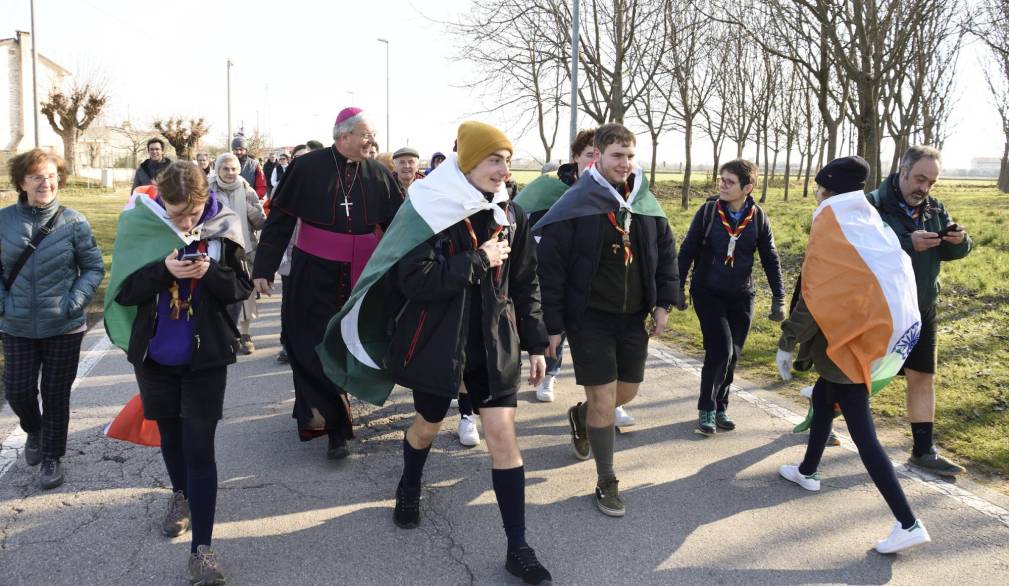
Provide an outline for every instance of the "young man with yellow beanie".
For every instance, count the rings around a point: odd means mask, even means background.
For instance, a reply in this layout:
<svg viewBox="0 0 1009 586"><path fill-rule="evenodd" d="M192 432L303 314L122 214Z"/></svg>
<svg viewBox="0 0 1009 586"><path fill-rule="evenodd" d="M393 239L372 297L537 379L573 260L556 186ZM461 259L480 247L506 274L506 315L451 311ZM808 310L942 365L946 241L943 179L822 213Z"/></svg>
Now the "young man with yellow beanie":
<svg viewBox="0 0 1009 586"><path fill-rule="evenodd" d="M412 389L416 416L403 441L404 470L397 489L394 521L400 528L416 528L420 522L421 478L428 452L453 399L464 384L482 423L492 462L492 481L508 541L506 570L533 585L552 579L525 541L525 474L514 425L521 371L521 349L530 352L530 384L537 385L544 376L547 339L541 309L534 248L525 213L509 201L505 183L510 176L511 142L499 129L477 122L465 122L458 128L458 150L424 180L410 185L408 202L386 235L391 238L408 223L427 226L434 234L401 256L389 270L387 280L398 295L388 313L395 318L385 363L396 384Z"/></svg>
<svg viewBox="0 0 1009 586"><path fill-rule="evenodd" d="M554 356L563 334L567 335L573 359L576 383L585 387L587 401L569 408L568 415L576 457L583 461L594 455L597 469L596 507L607 516L622 517L626 509L618 491L618 481L613 469L615 408L633 400L643 379L649 337L663 333L671 305L677 304L680 291L674 238L663 211L648 189L642 168L634 161L636 137L621 124L608 124L597 129L593 140L600 156L535 226L534 231L542 236L537 248L544 317L549 335L548 356ZM646 323L649 314L654 322L650 328Z"/></svg>

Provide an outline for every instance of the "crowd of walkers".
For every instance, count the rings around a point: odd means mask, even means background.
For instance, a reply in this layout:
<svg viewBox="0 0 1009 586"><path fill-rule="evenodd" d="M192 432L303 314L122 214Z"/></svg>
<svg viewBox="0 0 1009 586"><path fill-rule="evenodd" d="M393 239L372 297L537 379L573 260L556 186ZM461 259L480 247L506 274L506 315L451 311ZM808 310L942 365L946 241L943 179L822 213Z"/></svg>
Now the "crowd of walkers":
<svg viewBox="0 0 1009 586"><path fill-rule="evenodd" d="M295 398L292 415L301 441L327 436L326 458L340 460L350 454L354 420L348 394L381 404L394 383L411 390L415 414L402 442L403 469L395 490L394 525L407 530L421 525L422 477L433 442L455 402L460 412L458 438L465 446L479 445L478 420L490 455L492 484L506 536L505 568L529 584L549 583L551 575L526 539L525 470L516 431L517 394L524 383L535 387L537 400L552 403L566 345L576 384L584 388L584 399L566 409L574 457L595 462L594 504L605 516L622 517L628 505L619 489L614 428L635 424L627 409L645 378L649 339L663 334L670 311L694 307L705 350L697 403L696 432L708 439L738 428L728 411L734 374L754 318L754 268L758 258L772 296L769 319L783 324L775 360L782 378L812 367L820 375L812 389L808 445L802 463L781 465L780 475L809 491L820 490L820 465L825 446L836 442L831 421L842 414L866 469L897 521L876 549L889 554L931 539L911 509L873 427L869 398L878 386L879 358L893 354L908 385L908 411L914 443L910 464L950 477L964 470L938 453L933 440L939 275L941 263L966 257L972 241L930 192L941 172L941 154L930 147L911 147L896 172L867 196L868 164L856 156L830 161L816 176L818 204L805 260L789 305L770 216L751 196L759 175L754 163L738 158L718 168L718 193L700 204L679 244L636 158L636 136L619 123L582 131L571 146L569 163L551 167L516 194L509 172L514 145L500 129L475 121L459 125L452 151L434 153L424 171L419 151L405 146L382 157L369 116L358 108L346 108L336 117L331 147L307 144L271 154L261 166L241 135L216 160L203 151L192 161L169 161L160 138L147 142L149 158L135 172L132 197L120 216L105 307L106 330L134 368L146 418L156 421L171 492L161 528L168 538L191 532L190 576L197 585L225 582L211 542L216 504L215 431L222 417L229 364L256 350L252 334L259 296L272 294L276 274L283 282L281 349L275 360L292 370ZM10 176L18 201L0 210L0 310L6 399L27 435L23 456L45 490L62 484L70 406L88 308L104 275L103 258L85 216L58 203L67 170L58 156L35 149L10 160ZM888 294L897 338L881 341L848 312L871 311L861 290ZM366 324L361 301L381 292L377 317ZM860 247L869 247L881 261L848 262ZM382 346L361 344L354 328L368 328ZM881 351L864 359L858 352L870 346ZM523 383L523 352L528 358L528 375Z"/></svg>

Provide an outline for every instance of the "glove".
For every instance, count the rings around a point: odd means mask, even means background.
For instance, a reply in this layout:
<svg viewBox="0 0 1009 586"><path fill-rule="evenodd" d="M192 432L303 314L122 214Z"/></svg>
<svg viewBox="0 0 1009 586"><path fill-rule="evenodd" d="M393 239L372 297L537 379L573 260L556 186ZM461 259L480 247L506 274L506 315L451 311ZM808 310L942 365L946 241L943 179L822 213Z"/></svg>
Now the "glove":
<svg viewBox="0 0 1009 586"><path fill-rule="evenodd" d="M771 312L768 317L769 320L776 322L781 322L785 320L784 306L785 307L784 299L775 297L772 301L771 308Z"/></svg>
<svg viewBox="0 0 1009 586"><path fill-rule="evenodd" d="M688 303L686 294L684 290L680 288L675 304L676 309L680 311L685 311L688 307Z"/></svg>
<svg viewBox="0 0 1009 586"><path fill-rule="evenodd" d="M784 351L779 349L776 354L775 361L781 380L788 381L792 379L791 371L792 353Z"/></svg>

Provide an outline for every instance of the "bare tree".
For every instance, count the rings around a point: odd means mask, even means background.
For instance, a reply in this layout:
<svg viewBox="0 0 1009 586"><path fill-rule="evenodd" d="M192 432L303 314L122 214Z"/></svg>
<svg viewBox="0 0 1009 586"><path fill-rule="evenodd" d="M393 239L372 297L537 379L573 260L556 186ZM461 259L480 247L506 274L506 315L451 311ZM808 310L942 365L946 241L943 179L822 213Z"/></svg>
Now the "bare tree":
<svg viewBox="0 0 1009 586"><path fill-rule="evenodd" d="M636 117L646 128L651 140L652 150L650 169L650 185L654 186L657 164L657 153L660 135L673 128L673 114L670 102L663 91L663 87L671 84L671 79L667 72L660 72L644 92L639 100L632 104L633 109Z"/></svg>
<svg viewBox="0 0 1009 586"><path fill-rule="evenodd" d="M720 54L722 62L732 64L716 84L717 98L724 108L723 125L727 137L736 144L736 158L741 158L747 141L750 139L758 113L756 95L760 92L753 87L760 74L761 64L757 47L751 43L749 38L743 35L733 35L724 44L725 51Z"/></svg>
<svg viewBox="0 0 1009 586"><path fill-rule="evenodd" d="M990 53L988 63L983 67L992 102L998 112L1001 121L1004 140L1004 148L1000 166L998 189L1004 193L1009 193L1009 0L986 0L979 9L975 21L971 26L973 32L985 43Z"/></svg>
<svg viewBox="0 0 1009 586"><path fill-rule="evenodd" d="M189 119L187 123L182 117L170 117L166 120L155 120L153 126L175 149L178 159L183 160L193 159L193 150L200 140L209 130L203 118L195 119ZM259 154L253 154L253 149L249 148L250 153L254 156L259 156ZM258 130L253 134L258 137Z"/></svg>
<svg viewBox="0 0 1009 586"><path fill-rule="evenodd" d="M768 144L770 140L770 134L779 106L773 97L780 84L782 73L780 60L775 56L769 53L765 53L762 58L762 66L760 84L756 98L757 107L756 124L758 140L758 158L761 144L763 145L763 160L764 164L760 203L764 203L766 199L770 176Z"/></svg>
<svg viewBox="0 0 1009 586"><path fill-rule="evenodd" d="M817 111L813 105L816 98L812 89L805 87L801 102L802 110L801 110L804 121L802 139L798 143L798 149L800 156L800 172L802 168L802 159L805 158L805 168L802 198L808 197L813 164L813 159L817 152L817 148L825 138L823 138L823 125Z"/></svg>
<svg viewBox="0 0 1009 586"><path fill-rule="evenodd" d="M97 82L76 82L66 91L60 88L53 88L47 100L41 103L41 111L54 131L61 136L64 146L64 158L71 173L77 173L76 148L80 134L86 130L105 107L108 97L104 89Z"/></svg>
<svg viewBox="0 0 1009 586"><path fill-rule="evenodd" d="M128 151L130 155L130 165L135 168L139 165L138 160L140 153L144 152L146 146L146 142L152 133L150 130L136 129L131 122L126 120L121 125L109 128L110 131L125 138L128 144L117 148Z"/></svg>

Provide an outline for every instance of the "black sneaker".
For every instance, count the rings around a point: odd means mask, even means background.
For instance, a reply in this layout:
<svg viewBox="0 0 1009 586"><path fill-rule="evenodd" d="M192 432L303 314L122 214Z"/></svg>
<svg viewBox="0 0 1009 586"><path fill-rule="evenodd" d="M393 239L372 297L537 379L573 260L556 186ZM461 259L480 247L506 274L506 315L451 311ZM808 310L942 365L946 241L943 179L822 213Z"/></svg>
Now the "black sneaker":
<svg viewBox="0 0 1009 586"><path fill-rule="evenodd" d="M407 487L401 481L397 488L396 495L396 503L394 511L394 523L399 527L405 529L413 529L418 527L420 523L420 511L421 487Z"/></svg>
<svg viewBox="0 0 1009 586"><path fill-rule="evenodd" d="M736 426L735 422L727 415L726 411L716 411L715 420L716 427L719 429L729 431L734 430Z"/></svg>
<svg viewBox="0 0 1009 586"><path fill-rule="evenodd" d="M39 485L42 489L46 490L58 487L64 482L64 476L61 463L57 458L45 458L42 460L39 478Z"/></svg>
<svg viewBox="0 0 1009 586"><path fill-rule="evenodd" d="M580 402L568 410L567 414L571 432L574 455L579 460L585 461L591 457L591 446L588 439L586 421L580 417L580 412L582 403Z"/></svg>
<svg viewBox="0 0 1009 586"><path fill-rule="evenodd" d="M332 460L341 460L347 458L350 453L345 439L337 433L330 433L327 451L327 459Z"/></svg>
<svg viewBox="0 0 1009 586"><path fill-rule="evenodd" d="M24 453L25 461L28 466L35 466L39 464L42 458L41 453L41 436L40 432L28 433L24 448Z"/></svg>
<svg viewBox="0 0 1009 586"><path fill-rule="evenodd" d="M275 358L276 364L289 364L290 360L286 350L283 349L282 348Z"/></svg>
<svg viewBox="0 0 1009 586"><path fill-rule="evenodd" d="M947 459L938 453L937 449L933 446L929 451L919 456L912 455L907 462L913 466L920 469L940 476L954 478L966 471L963 467Z"/></svg>
<svg viewBox="0 0 1009 586"><path fill-rule="evenodd" d="M533 549L524 544L513 549L509 549L506 559L506 570L511 574L523 580L525 584L535 585L552 583L552 577L548 570L539 562Z"/></svg>

